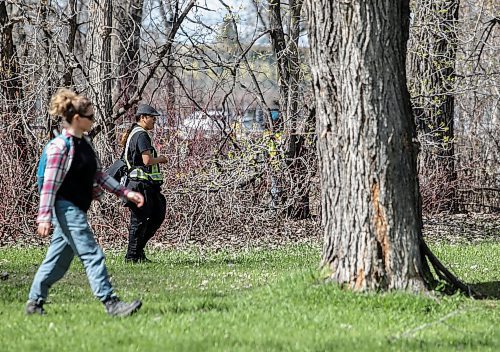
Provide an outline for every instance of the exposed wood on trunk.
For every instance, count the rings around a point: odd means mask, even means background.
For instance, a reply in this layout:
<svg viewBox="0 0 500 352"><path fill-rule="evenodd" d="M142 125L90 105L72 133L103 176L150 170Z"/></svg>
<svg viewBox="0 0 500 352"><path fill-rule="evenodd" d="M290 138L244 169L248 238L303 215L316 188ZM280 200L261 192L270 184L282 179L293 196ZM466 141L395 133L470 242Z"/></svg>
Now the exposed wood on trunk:
<svg viewBox="0 0 500 352"><path fill-rule="evenodd" d="M379 247L381 251L382 258L384 265L389 262L389 255L391 250L388 236L388 226L387 222L386 213L382 205L379 200L379 196L380 190L377 182L374 182L372 186L372 197L374 209L374 216L373 221L375 228L376 237Z"/></svg>

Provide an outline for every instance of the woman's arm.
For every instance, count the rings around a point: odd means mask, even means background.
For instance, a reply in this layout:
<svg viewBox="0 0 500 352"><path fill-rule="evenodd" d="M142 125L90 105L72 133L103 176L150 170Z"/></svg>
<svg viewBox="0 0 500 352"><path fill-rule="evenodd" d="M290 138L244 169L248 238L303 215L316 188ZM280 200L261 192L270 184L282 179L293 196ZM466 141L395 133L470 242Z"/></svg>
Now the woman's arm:
<svg viewBox="0 0 500 352"><path fill-rule="evenodd" d="M120 183L106 173L102 171L99 167L95 176L95 182L101 187L107 191L116 195L122 198L127 198L127 193L130 192L127 188L123 187Z"/></svg>
<svg viewBox="0 0 500 352"><path fill-rule="evenodd" d="M106 173L101 170L97 170L95 180L99 186L108 191L120 197L124 198L133 202L139 207L143 206L144 200L142 194L130 190L124 187L113 178Z"/></svg>
<svg viewBox="0 0 500 352"><path fill-rule="evenodd" d="M100 195L102 194L102 188L120 197L131 201L140 207L144 204L144 199L142 194L130 190L124 187L112 177L102 170L102 166L97 153L90 139L86 138L87 142L89 143L93 150L95 154L96 158L97 168L94 180L93 195L93 199L100 199Z"/></svg>

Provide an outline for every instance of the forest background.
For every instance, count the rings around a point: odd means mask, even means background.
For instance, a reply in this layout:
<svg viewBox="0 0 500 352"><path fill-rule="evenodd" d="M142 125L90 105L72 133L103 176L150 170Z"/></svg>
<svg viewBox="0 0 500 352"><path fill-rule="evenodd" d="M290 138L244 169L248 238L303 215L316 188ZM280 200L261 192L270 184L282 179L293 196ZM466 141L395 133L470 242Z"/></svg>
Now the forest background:
<svg viewBox="0 0 500 352"><path fill-rule="evenodd" d="M69 87L90 97L95 104L97 122L92 134L104 165L110 165L122 152L117 140L133 120L136 103L147 102L161 111L153 137L160 152L170 159L162 170L165 182L162 188L168 203L167 217L153 243L160 247L200 245L215 247L273 246L291 242L321 242L321 198L316 141L316 112L312 92L307 29L302 1L191 1L187 0L59 1L1 0L0 5L0 159L0 246L46 243L34 234L38 198L35 171L40 152L60 123L46 113L51 95L60 87ZM412 0L408 48L407 79L420 146L419 175L425 236L445 241L499 239L500 177L500 7L497 1ZM128 211L110 196L106 201L92 206L90 219L99 242L108 247L124 245L127 235ZM274 140L277 152L268 150Z"/></svg>

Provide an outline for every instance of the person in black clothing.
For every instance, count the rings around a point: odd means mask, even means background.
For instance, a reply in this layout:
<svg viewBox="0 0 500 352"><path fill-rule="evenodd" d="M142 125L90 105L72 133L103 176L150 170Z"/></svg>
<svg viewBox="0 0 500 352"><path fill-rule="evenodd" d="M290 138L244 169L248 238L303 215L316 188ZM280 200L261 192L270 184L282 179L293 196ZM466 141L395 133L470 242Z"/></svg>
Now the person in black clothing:
<svg viewBox="0 0 500 352"><path fill-rule="evenodd" d="M124 159L128 167L128 188L141 193L144 197L144 206L138 207L130 201L126 204L131 210L131 216L128 246L125 259L130 262L136 263L141 262L149 262L145 255L145 248L147 243L154 235L161 225L165 217L166 209L166 199L161 193L162 178L160 173L159 164L167 162L167 158L163 156L158 156L148 132L154 128L156 117L160 115L155 109L148 105L143 104L138 106L136 114L136 121L122 137L121 144L125 146Z"/></svg>

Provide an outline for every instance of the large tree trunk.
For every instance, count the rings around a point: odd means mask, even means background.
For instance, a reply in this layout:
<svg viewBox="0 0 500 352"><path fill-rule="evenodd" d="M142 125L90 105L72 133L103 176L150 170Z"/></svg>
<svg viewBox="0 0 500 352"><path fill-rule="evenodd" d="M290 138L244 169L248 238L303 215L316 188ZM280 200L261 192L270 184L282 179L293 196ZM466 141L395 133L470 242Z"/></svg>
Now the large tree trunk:
<svg viewBox="0 0 500 352"><path fill-rule="evenodd" d="M409 14L409 0L395 1L384 0L373 2L358 1L341 2L326 0L308 0L309 8L313 83L318 120L317 126L322 188L322 222L324 230L323 264L332 280L355 289L404 289L413 291L425 289L420 249L421 217L417 176L415 131L406 83L405 62Z"/></svg>
<svg viewBox="0 0 500 352"><path fill-rule="evenodd" d="M457 43L457 24L459 8L459 0L415 0L415 7L413 23L409 48L409 87L412 98L412 103L422 147L422 153L420 157L420 174L427 187L435 188L431 192L436 199L424 199L424 205L431 210L454 210L454 182L456 178L454 159L454 98L453 94ZM426 204L434 201L437 204Z"/></svg>

